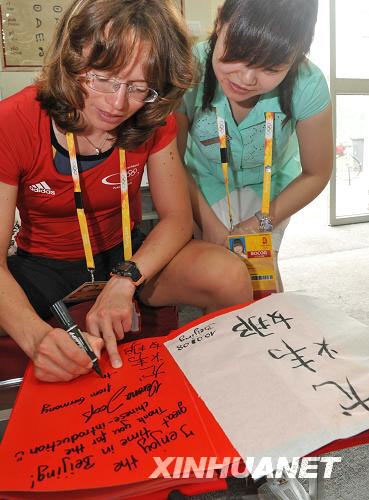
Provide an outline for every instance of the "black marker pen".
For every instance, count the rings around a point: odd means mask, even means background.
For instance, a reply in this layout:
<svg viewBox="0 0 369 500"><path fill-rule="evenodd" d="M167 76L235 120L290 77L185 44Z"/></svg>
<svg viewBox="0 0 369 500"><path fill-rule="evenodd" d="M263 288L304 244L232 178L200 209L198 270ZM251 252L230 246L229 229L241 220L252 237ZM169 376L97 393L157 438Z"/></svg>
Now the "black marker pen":
<svg viewBox="0 0 369 500"><path fill-rule="evenodd" d="M104 377L98 363L98 359L96 355L88 343L83 336L82 333L74 321L69 312L63 301L59 300L49 307L62 326L63 329L65 329L72 339L81 349L83 349L90 358L93 364L93 368L100 377Z"/></svg>

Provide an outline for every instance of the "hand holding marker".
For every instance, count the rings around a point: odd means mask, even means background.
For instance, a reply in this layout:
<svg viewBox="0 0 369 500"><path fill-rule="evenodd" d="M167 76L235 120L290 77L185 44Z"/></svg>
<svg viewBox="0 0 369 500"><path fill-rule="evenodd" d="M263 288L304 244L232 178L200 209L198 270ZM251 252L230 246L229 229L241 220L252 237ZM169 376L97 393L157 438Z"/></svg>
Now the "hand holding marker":
<svg viewBox="0 0 369 500"><path fill-rule="evenodd" d="M103 377L101 370L98 363L98 359L96 355L84 337L77 325L74 321L69 312L63 301L59 300L49 307L62 326L63 329L65 329L72 339L79 347L85 351L92 361L93 367L97 374L101 377Z"/></svg>

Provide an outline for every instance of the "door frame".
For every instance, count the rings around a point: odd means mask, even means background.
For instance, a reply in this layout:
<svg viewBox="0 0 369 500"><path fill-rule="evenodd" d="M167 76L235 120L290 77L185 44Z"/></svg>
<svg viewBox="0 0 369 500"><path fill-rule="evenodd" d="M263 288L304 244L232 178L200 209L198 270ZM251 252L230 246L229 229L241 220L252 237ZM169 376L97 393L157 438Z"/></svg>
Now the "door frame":
<svg viewBox="0 0 369 500"><path fill-rule="evenodd" d="M336 0L330 0L330 86L333 114L333 125L334 155L333 153L334 164L332 177L330 182L329 195L330 199L329 206L329 221L331 226L365 222L369 222L369 214L336 217L336 196L337 192L336 185L336 147L337 125L337 95L369 95L369 79L357 79L337 78L336 73Z"/></svg>

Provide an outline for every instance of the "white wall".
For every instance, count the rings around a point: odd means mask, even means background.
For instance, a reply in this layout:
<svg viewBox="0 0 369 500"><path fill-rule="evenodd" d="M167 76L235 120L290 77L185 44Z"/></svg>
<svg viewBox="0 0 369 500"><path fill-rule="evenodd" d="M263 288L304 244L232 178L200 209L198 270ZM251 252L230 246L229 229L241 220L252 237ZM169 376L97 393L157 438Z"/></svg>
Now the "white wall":
<svg viewBox="0 0 369 500"><path fill-rule="evenodd" d="M0 86L1 98L4 98L15 93L31 83L37 73L32 71L27 72L15 71L3 71L1 67L0 76Z"/></svg>
<svg viewBox="0 0 369 500"><path fill-rule="evenodd" d="M216 17L218 7L222 5L224 0L185 0L185 16L190 29L193 35L194 41L200 41L206 39L212 30L215 17Z"/></svg>

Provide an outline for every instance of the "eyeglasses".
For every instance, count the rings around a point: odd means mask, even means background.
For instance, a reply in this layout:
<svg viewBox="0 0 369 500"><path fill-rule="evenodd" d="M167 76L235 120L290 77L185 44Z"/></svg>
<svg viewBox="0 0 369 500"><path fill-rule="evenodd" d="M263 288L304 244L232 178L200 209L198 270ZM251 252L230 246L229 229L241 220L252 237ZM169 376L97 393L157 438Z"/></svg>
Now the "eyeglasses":
<svg viewBox="0 0 369 500"><path fill-rule="evenodd" d="M136 100L140 102L149 103L154 102L159 97L157 91L148 87L145 82L132 82L128 83L119 81L115 79L109 79L91 72L86 73L86 85L93 90L104 93L117 93L122 85L127 85L128 97Z"/></svg>

